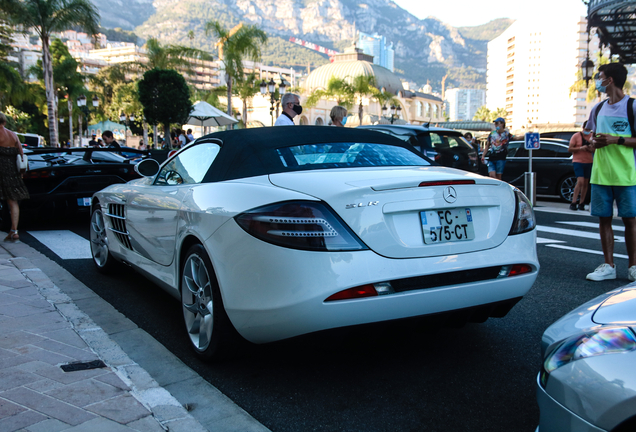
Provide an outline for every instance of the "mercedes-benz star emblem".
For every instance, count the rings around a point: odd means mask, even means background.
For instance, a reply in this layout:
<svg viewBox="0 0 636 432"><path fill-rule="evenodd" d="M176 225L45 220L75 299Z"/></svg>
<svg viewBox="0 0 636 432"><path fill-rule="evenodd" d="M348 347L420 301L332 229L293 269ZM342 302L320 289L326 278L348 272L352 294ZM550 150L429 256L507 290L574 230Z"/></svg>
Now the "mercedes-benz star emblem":
<svg viewBox="0 0 636 432"><path fill-rule="evenodd" d="M457 194L455 190L452 186L448 186L445 190L444 188L443 196L446 202L449 203L453 203L455 202L457 198Z"/></svg>

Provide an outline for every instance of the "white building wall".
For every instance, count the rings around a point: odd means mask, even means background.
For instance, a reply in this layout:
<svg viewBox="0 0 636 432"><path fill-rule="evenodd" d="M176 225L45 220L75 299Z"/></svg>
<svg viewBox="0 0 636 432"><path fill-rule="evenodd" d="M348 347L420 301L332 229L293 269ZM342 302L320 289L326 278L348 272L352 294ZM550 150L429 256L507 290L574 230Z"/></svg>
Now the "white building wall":
<svg viewBox="0 0 636 432"><path fill-rule="evenodd" d="M450 121L456 121L463 120L468 121L472 120L477 110L482 106L486 104L486 93L484 90L476 89L450 89L445 92L446 102L447 100L449 108L448 112Z"/></svg>
<svg viewBox="0 0 636 432"><path fill-rule="evenodd" d="M534 20L519 20L514 23L501 35L488 44L487 103L489 109L505 108L509 112L507 126L512 129L519 129L535 125L560 124L578 127L582 124L594 103L585 103L585 92L569 94L571 86L576 82L579 65L585 58L587 33L585 18L574 15L570 16L548 17L539 22ZM590 47L590 56L594 61L597 44L594 39Z"/></svg>

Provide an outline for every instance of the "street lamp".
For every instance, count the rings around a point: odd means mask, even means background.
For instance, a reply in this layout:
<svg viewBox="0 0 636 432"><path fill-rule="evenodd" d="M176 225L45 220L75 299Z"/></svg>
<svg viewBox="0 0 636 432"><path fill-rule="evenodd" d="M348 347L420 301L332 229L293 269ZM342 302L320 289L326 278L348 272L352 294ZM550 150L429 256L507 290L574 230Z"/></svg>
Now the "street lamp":
<svg viewBox="0 0 636 432"><path fill-rule="evenodd" d="M390 121L392 125L396 119L400 118L401 110L402 109L400 105L394 106L396 105L392 105L390 109L391 109L391 114L390 116L386 115L387 109L386 105L382 107L382 114L385 118L390 120Z"/></svg>
<svg viewBox="0 0 636 432"><path fill-rule="evenodd" d="M280 100L275 96L276 88L276 84L271 77L269 82L267 82L263 79L260 85L260 91L262 95L270 94L270 107L271 125L274 126L274 107L276 107L276 117L278 117L278 113L280 105ZM285 94L287 86L281 74L280 79L280 83L278 86L278 91L281 98Z"/></svg>
<svg viewBox="0 0 636 432"><path fill-rule="evenodd" d="M88 116L90 112L89 108L87 106L87 99L85 95L80 95L77 99L77 104L81 111L86 117L87 121L87 130L88 128ZM99 99L95 94L92 99L92 104L95 109L99 106ZM82 133L82 115L78 116L79 126L79 134L81 139ZM81 140L80 143L81 146Z"/></svg>
<svg viewBox="0 0 636 432"><path fill-rule="evenodd" d="M580 67L584 79L586 83L586 88L589 87L589 82L593 77L595 66L593 61L589 57L590 32L590 29L588 25L587 32L587 38L586 59L581 63Z"/></svg>
<svg viewBox="0 0 636 432"><path fill-rule="evenodd" d="M125 128L126 126L125 133L125 146L127 146L127 134L129 122L130 121L135 122L135 117L133 113L128 116L122 112L121 113L119 118L120 122L125 122Z"/></svg>

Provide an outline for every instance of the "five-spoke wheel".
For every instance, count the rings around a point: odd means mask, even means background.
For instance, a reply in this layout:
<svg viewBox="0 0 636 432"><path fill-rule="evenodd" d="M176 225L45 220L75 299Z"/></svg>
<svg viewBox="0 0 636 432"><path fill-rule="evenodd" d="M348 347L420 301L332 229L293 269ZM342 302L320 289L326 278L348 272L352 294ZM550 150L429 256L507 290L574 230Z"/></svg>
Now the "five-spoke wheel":
<svg viewBox="0 0 636 432"><path fill-rule="evenodd" d="M93 260L99 272L106 272L111 269L112 265L114 264L114 260L110 252L108 243L107 230L103 213L99 204L97 203L93 205L90 226L90 244Z"/></svg>

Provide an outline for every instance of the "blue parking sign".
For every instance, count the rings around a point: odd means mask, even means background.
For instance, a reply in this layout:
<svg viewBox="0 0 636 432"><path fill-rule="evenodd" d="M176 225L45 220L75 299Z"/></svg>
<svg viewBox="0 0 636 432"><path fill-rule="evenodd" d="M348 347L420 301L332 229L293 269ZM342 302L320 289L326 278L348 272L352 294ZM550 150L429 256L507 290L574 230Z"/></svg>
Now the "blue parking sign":
<svg viewBox="0 0 636 432"><path fill-rule="evenodd" d="M540 134L535 132L530 132L525 134L525 149L532 150L540 149Z"/></svg>

